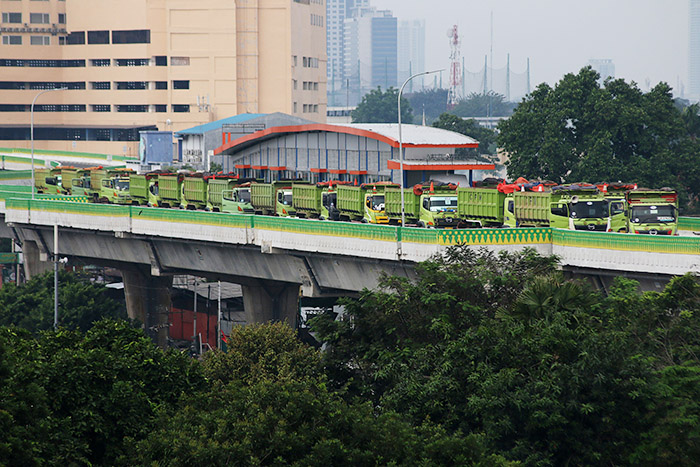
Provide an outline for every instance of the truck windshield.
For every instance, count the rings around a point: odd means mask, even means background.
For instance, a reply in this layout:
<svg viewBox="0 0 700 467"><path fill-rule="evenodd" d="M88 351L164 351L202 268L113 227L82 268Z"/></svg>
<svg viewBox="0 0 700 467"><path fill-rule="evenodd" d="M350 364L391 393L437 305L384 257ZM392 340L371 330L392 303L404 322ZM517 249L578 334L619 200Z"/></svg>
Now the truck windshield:
<svg viewBox="0 0 700 467"><path fill-rule="evenodd" d="M383 211L385 208L385 197L382 193L381 195L374 195L370 197L370 205L372 210L377 211Z"/></svg>
<svg viewBox="0 0 700 467"><path fill-rule="evenodd" d="M322 197L323 199L323 203L321 204L327 208L329 208L332 204L334 207L337 203L337 193L333 192L334 193L323 193Z"/></svg>
<svg viewBox="0 0 700 467"><path fill-rule="evenodd" d="M280 201L283 205L288 206L292 205L292 199L293 199L292 195L292 191L283 191L280 197Z"/></svg>
<svg viewBox="0 0 700 467"><path fill-rule="evenodd" d="M235 198L237 198L237 201L243 203L250 203L250 189L240 189L236 194Z"/></svg>
<svg viewBox="0 0 700 467"><path fill-rule="evenodd" d="M603 218L608 217L608 203L605 201L580 201L577 203L571 203L571 217L575 219L592 218Z"/></svg>
<svg viewBox="0 0 700 467"><path fill-rule="evenodd" d="M650 206L636 206L631 208L630 217L631 221L638 224L641 223L671 223L676 221L675 211L675 207L670 205L654 205Z"/></svg>
<svg viewBox="0 0 700 467"><path fill-rule="evenodd" d="M457 209L457 196L430 196L430 212L437 212Z"/></svg>
<svg viewBox="0 0 700 467"><path fill-rule="evenodd" d="M116 180L115 183L115 188L118 190L125 191L129 189L129 180Z"/></svg>

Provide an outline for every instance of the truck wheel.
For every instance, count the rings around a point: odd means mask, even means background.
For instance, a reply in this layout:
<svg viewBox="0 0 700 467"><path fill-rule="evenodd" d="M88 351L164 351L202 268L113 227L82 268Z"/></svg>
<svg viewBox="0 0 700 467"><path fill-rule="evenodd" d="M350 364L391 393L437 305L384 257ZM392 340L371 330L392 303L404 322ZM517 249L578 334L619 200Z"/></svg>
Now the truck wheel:
<svg viewBox="0 0 700 467"><path fill-rule="evenodd" d="M424 222L423 221L419 221L417 224L418 227L420 228L424 228L426 227Z"/></svg>

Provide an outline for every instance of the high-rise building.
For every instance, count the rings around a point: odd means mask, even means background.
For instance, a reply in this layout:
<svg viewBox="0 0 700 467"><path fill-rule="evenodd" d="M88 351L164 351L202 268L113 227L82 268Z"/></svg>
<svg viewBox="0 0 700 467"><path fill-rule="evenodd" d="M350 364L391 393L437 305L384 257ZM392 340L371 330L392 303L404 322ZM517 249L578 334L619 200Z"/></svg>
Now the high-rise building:
<svg viewBox="0 0 700 467"><path fill-rule="evenodd" d="M346 96L347 78L344 73L345 31L344 27L345 19L353 16L358 9L369 8L369 0L327 0L326 10L327 36L327 71L328 101L330 106L346 105Z"/></svg>
<svg viewBox="0 0 700 467"><path fill-rule="evenodd" d="M700 99L700 0L689 0L689 98L696 100Z"/></svg>
<svg viewBox="0 0 700 467"><path fill-rule="evenodd" d="M600 83L604 82L608 78L615 78L615 67L614 62L610 59L590 59L587 64L592 67L593 70L597 71L600 76Z"/></svg>
<svg viewBox="0 0 700 467"><path fill-rule="evenodd" d="M412 74L427 71L425 68L425 20L414 20L412 21L400 21L398 28L398 79L397 84L401 84ZM423 77L419 77L409 83L407 87L409 92L413 92L414 87L421 89L423 88Z"/></svg>
<svg viewBox="0 0 700 467"><path fill-rule="evenodd" d="M345 20L344 74L350 85L349 91L351 104L355 104L361 100L362 96L371 90L380 87L384 89L397 86L397 20L390 11L385 10L379 11L373 8L358 9L353 17Z"/></svg>
<svg viewBox="0 0 700 467"><path fill-rule="evenodd" d="M28 147L30 136L30 104L41 90L64 87L68 90L44 94L35 102L35 148L137 155L140 129L155 129L176 131L241 113L264 113L283 112L323 123L326 117L326 12L323 0L250 0L233 2L229 0L200 0L189 2L178 0L16 0L0 2L2 13L0 29L0 145Z"/></svg>

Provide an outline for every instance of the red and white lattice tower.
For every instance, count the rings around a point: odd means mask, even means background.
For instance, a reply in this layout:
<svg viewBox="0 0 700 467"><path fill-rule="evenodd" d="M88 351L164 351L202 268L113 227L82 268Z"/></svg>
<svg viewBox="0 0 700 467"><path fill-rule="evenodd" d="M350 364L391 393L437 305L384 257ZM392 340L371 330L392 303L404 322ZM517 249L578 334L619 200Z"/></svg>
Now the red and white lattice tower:
<svg viewBox="0 0 700 467"><path fill-rule="evenodd" d="M448 32L448 36L450 39L451 54L450 52L450 65L449 88L447 100L447 105L450 110L457 104L459 98L458 94L458 90L461 85L462 77L460 59L461 55L460 46L460 41L458 33L458 26L454 25Z"/></svg>

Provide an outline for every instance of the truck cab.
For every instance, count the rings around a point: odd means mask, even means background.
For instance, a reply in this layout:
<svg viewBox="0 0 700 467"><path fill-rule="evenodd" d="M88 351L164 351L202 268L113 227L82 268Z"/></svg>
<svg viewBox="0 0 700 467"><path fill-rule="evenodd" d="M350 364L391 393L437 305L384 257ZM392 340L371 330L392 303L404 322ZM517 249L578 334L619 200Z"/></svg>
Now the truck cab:
<svg viewBox="0 0 700 467"><path fill-rule="evenodd" d="M449 193L422 193L420 201L420 208L418 224L419 227L455 227L459 224L460 220L458 216L458 198L456 192Z"/></svg>
<svg viewBox="0 0 700 467"><path fill-rule="evenodd" d="M654 235L677 235L678 199L677 192L670 190L632 190L626 193L628 208L628 228L630 233Z"/></svg>
<svg viewBox="0 0 700 467"><path fill-rule="evenodd" d="M296 215L296 211L292 204L293 196L292 187L285 187L277 190L276 195L276 215L282 217L293 217Z"/></svg>
<svg viewBox="0 0 700 467"><path fill-rule="evenodd" d="M389 220L385 210L385 197L384 193L370 192L369 191L365 193L364 204L365 207L362 222L369 223L388 224Z"/></svg>
<svg viewBox="0 0 700 467"><path fill-rule="evenodd" d="M321 205L321 212L320 219L326 219L336 221L340 220L340 212L337 206L337 192L330 188L323 190L322 194Z"/></svg>
<svg viewBox="0 0 700 467"><path fill-rule="evenodd" d="M115 204L131 204L131 197L129 193L129 178L127 177L114 176L109 178L102 179L100 193L100 201Z"/></svg>
<svg viewBox="0 0 700 467"><path fill-rule="evenodd" d="M230 190L222 190L222 212L246 214L254 214L254 209L251 203L251 198L250 185L237 187Z"/></svg>

